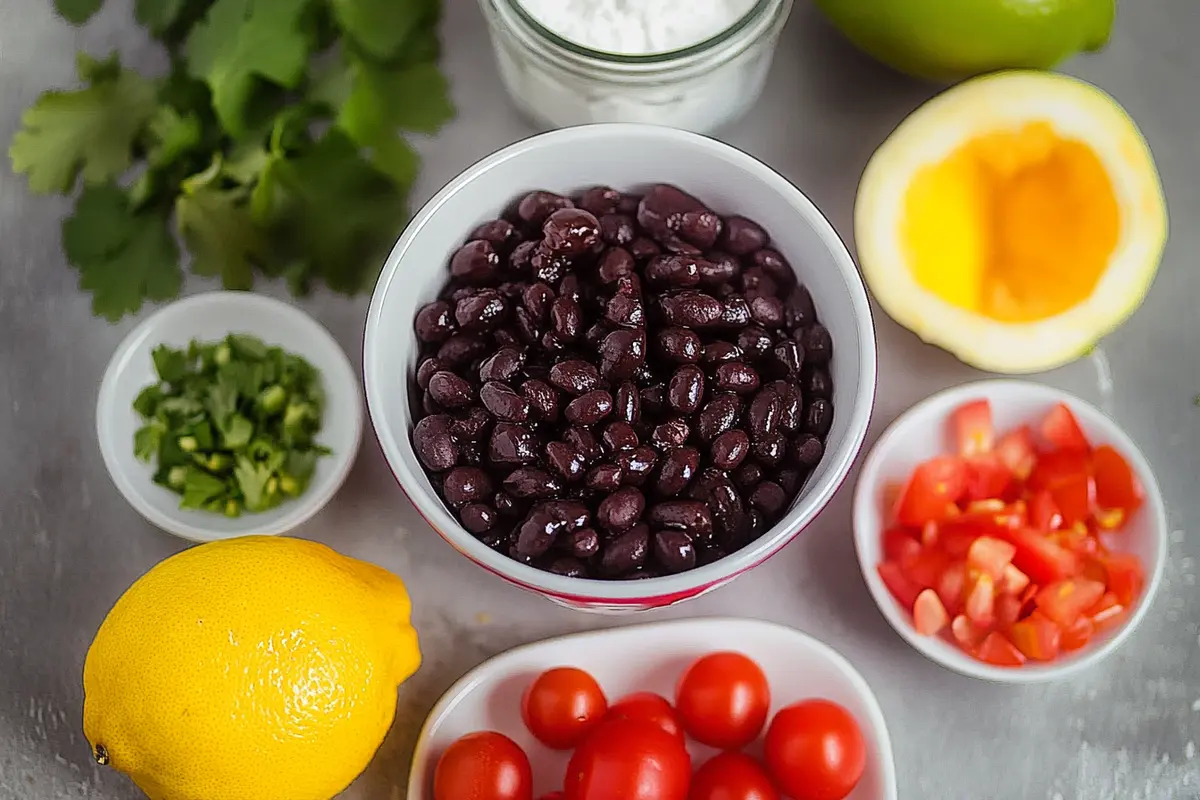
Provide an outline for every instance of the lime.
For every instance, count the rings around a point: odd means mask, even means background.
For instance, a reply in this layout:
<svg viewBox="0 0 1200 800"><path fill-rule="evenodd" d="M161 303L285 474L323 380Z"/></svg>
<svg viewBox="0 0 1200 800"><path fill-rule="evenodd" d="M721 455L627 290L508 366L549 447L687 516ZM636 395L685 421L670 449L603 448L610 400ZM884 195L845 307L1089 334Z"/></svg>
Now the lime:
<svg viewBox="0 0 1200 800"><path fill-rule="evenodd" d="M1100 50L1108 41L1116 12L1116 0L815 0L818 5L837 28L859 48L893 68L910 75L940 81L954 81L980 73L1007 68L1047 69L1077 52Z"/></svg>

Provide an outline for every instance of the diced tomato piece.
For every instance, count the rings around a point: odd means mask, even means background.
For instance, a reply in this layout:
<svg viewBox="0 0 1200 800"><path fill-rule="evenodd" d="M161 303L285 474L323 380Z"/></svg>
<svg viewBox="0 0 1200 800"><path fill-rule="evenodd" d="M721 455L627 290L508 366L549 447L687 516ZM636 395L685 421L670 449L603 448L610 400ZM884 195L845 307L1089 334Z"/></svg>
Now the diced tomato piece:
<svg viewBox="0 0 1200 800"><path fill-rule="evenodd" d="M926 523L921 529L920 536L920 543L926 547L931 547L937 544L939 533L939 522L931 521Z"/></svg>
<svg viewBox="0 0 1200 800"><path fill-rule="evenodd" d="M931 589L925 589L918 596L914 604L914 623L918 632L924 635L935 635L943 629L949 622L949 616L937 593Z"/></svg>
<svg viewBox="0 0 1200 800"><path fill-rule="evenodd" d="M962 609L967 577L967 571L966 564L961 561L955 561L944 570L934 588L946 609L952 614L958 614Z"/></svg>
<svg viewBox="0 0 1200 800"><path fill-rule="evenodd" d="M1129 516L1141 506L1144 496L1144 492L1127 460L1114 448L1108 445L1101 445L1092 454L1092 470L1094 475L1096 492L1095 499L1098 508L1110 511L1120 510Z"/></svg>
<svg viewBox="0 0 1200 800"><path fill-rule="evenodd" d="M920 552L921 546L915 537L911 535L909 529L894 526L885 530L882 539L884 558L888 561L899 562Z"/></svg>
<svg viewBox="0 0 1200 800"><path fill-rule="evenodd" d="M1043 452L1037 457L1035 465L1028 479L1029 485L1034 491L1052 491L1058 486L1078 481L1080 477L1085 477L1091 475L1091 465L1086 453L1063 450Z"/></svg>
<svg viewBox="0 0 1200 800"><path fill-rule="evenodd" d="M1086 452L1090 447L1087 439L1075 416L1065 404L1059 402L1050 411L1043 420L1041 424L1041 433L1048 442L1060 450Z"/></svg>
<svg viewBox="0 0 1200 800"><path fill-rule="evenodd" d="M896 520L902 524L919 527L931 520L939 520L946 517L948 505L957 502L964 492L966 480L966 466L960 458L939 456L923 463L916 468L897 501L895 513Z"/></svg>
<svg viewBox="0 0 1200 800"><path fill-rule="evenodd" d="M923 587L916 584L909 578L897 563L884 561L877 566L878 573L888 589L902 606L907 610L912 609L916 599Z"/></svg>
<svg viewBox="0 0 1200 800"><path fill-rule="evenodd" d="M998 629L1005 630L1023 617L1024 605L1018 596L1009 594L999 594L995 601L995 624Z"/></svg>
<svg viewBox="0 0 1200 800"><path fill-rule="evenodd" d="M1008 635L1014 646L1028 658L1043 661L1052 660L1058 655L1062 630L1059 626L1036 610L1026 618L1013 624L1009 630Z"/></svg>
<svg viewBox="0 0 1200 800"><path fill-rule="evenodd" d="M1070 626L1081 615L1090 609L1101 599L1105 592L1104 584L1081 577L1076 577L1052 583L1040 589L1035 598L1036 605L1042 614L1063 627Z"/></svg>
<svg viewBox="0 0 1200 800"><path fill-rule="evenodd" d="M1063 516L1049 491L1043 490L1034 493L1030 498L1028 503L1029 519L1030 526L1041 531L1051 531L1060 529L1063 525Z"/></svg>
<svg viewBox="0 0 1200 800"><path fill-rule="evenodd" d="M1003 497L1013 480L1013 474L994 453L986 453L965 458L966 474L965 497L969 500L983 500Z"/></svg>
<svg viewBox="0 0 1200 800"><path fill-rule="evenodd" d="M1005 569L1010 565L1016 549L1010 542L989 536L981 536L972 543L968 551L967 560L968 567L987 573L994 581L998 581L1003 577Z"/></svg>
<svg viewBox="0 0 1200 800"><path fill-rule="evenodd" d="M950 558L941 550L927 548L900 563L908 578L922 588L932 588L936 586L940 577L950 562Z"/></svg>
<svg viewBox="0 0 1200 800"><path fill-rule="evenodd" d="M967 617L977 625L986 626L993 624L995 613L995 601L996 597L994 581L989 574L982 572L974 573L968 572L966 595L964 606Z"/></svg>
<svg viewBox="0 0 1200 800"><path fill-rule="evenodd" d="M959 615L954 617L951 623L951 632L954 639L961 647L969 653L973 653L990 631L985 627L981 627L972 622L964 615Z"/></svg>
<svg viewBox="0 0 1200 800"><path fill-rule="evenodd" d="M1012 563L1037 584L1044 584L1070 577L1079 571L1079 559L1075 554L1052 541L1042 534L1027 528L1002 530L1004 538L1017 547Z"/></svg>
<svg viewBox="0 0 1200 800"><path fill-rule="evenodd" d="M1091 475L1082 474L1063 481L1049 491L1062 516L1064 527L1087 521L1095 504L1095 482Z"/></svg>
<svg viewBox="0 0 1200 800"><path fill-rule="evenodd" d="M1072 625L1062 630L1060 641L1060 649L1065 652L1078 650L1086 645L1095 631L1095 624L1089 616L1085 615L1079 617Z"/></svg>
<svg viewBox="0 0 1200 800"><path fill-rule="evenodd" d="M1008 509L999 513L969 511L957 517L939 523L938 544L949 556L956 558L965 558L973 541L982 536L990 536L994 538L1006 538L1005 532L1020 525L1020 516Z"/></svg>
<svg viewBox="0 0 1200 800"><path fill-rule="evenodd" d="M963 404L951 414L951 424L959 454L963 456L972 456L989 452L992 448L994 440L994 431L991 406L987 399L980 399Z"/></svg>
<svg viewBox="0 0 1200 800"><path fill-rule="evenodd" d="M1136 555L1125 553L1107 553L1098 555L1096 559L1105 569L1107 589L1113 593L1122 605L1131 606L1141 594L1145 583L1145 575L1143 565Z"/></svg>
<svg viewBox="0 0 1200 800"><path fill-rule="evenodd" d="M1002 576L997 584L997 592L1009 594L1019 598L1030 583L1030 578L1024 573L1012 564L1010 563L1005 566Z"/></svg>
<svg viewBox="0 0 1200 800"><path fill-rule="evenodd" d="M1102 596L1100 601L1087 612L1087 616L1092 622L1096 629L1100 630L1119 620L1125 611L1125 607L1113 592L1109 591Z"/></svg>
<svg viewBox="0 0 1200 800"><path fill-rule="evenodd" d="M967 504L963 512L967 514L990 515L999 515L1009 510L1009 505L1002 500L997 498L986 498L973 500Z"/></svg>
<svg viewBox="0 0 1200 800"><path fill-rule="evenodd" d="M1025 656L1004 636L998 632L993 631L983 641L978 648L977 655L984 662L999 666L1022 666L1025 662Z"/></svg>
<svg viewBox="0 0 1200 800"><path fill-rule="evenodd" d="M1119 529L1124 523L1127 517L1126 512L1122 509L1109 509L1095 508L1093 511L1093 518L1098 528L1104 530L1111 531Z"/></svg>
<svg viewBox="0 0 1200 800"><path fill-rule="evenodd" d="M1026 480L1033 470L1036 460L1036 452L1032 430L1027 425L1003 435L995 446L995 453L1000 460L1018 480Z"/></svg>

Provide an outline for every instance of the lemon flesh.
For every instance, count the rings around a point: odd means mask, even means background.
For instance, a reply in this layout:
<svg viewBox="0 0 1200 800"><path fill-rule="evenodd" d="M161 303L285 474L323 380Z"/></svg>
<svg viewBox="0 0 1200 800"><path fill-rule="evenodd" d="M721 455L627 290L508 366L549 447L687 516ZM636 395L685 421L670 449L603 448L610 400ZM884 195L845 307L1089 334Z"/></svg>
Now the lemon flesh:
<svg viewBox="0 0 1200 800"><path fill-rule="evenodd" d="M1084 82L1051 73L1009 71L968 81L931 100L902 123L872 157L860 183L855 212L855 234L862 271L878 301L891 316L927 341L942 346L973 366L999 372L1020 373L1052 368L1076 358L1130 315L1143 299L1156 272L1166 238L1167 216L1161 186L1148 147L1130 119L1111 98Z"/></svg>
<svg viewBox="0 0 1200 800"><path fill-rule="evenodd" d="M127 774L153 800L330 800L365 768L393 722L398 687L421 663L415 630L409 624L410 602L402 581L378 567L339 555L321 544L282 537L245 537L196 546L160 563L134 583L109 612L89 649L84 668L84 731L98 759Z"/></svg>
<svg viewBox="0 0 1200 800"><path fill-rule="evenodd" d="M1046 69L1079 52L1100 50L1109 39L1116 12L1116 0L816 0L825 15L856 46L892 68L911 75L939 81L952 81L994 70L1020 68Z"/></svg>

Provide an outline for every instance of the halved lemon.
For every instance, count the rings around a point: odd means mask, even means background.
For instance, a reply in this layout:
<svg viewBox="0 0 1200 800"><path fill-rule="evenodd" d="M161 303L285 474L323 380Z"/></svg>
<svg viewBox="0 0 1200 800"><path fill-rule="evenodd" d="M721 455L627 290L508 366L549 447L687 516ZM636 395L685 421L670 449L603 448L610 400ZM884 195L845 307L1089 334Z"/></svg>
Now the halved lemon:
<svg viewBox="0 0 1200 800"><path fill-rule="evenodd" d="M1129 116L1112 98L1094 86L1065 75L1035 71L1007 71L973 79L939 94L908 117L873 155L860 181L855 208L856 245L863 274L877 300L890 316L928 342L947 349L969 365L994 372L1025 373L1054 368L1085 354L1096 341L1125 321L1141 303L1153 281L1167 236L1167 211L1160 181L1147 143Z"/></svg>

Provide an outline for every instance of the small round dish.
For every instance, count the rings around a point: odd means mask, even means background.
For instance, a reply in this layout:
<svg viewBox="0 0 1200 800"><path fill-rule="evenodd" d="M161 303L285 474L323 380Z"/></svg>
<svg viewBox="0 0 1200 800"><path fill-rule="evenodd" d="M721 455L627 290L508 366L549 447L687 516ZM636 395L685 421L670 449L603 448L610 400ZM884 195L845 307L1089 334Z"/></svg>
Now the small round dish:
<svg viewBox="0 0 1200 800"><path fill-rule="evenodd" d="M890 624L911 645L931 660L970 677L1011 684L1026 684L1067 678L1097 663L1121 645L1143 619L1162 580L1168 549L1167 521L1162 495L1148 461L1128 435L1100 410L1063 390L1024 380L988 380L952 387L923 400L898 417L876 442L863 464L854 496L853 519L856 552L871 595ZM1096 634L1083 648L1046 663L1031 661L1019 667L1000 667L978 661L944 637L918 634L910 614L889 591L876 568L883 559L882 536L886 519L884 487L905 481L918 464L936 455L952 453L947 424L953 411L968 402L980 399L989 400L997 432L1034 424L1058 402L1070 408L1092 446L1110 444L1125 457L1144 490L1144 503L1119 532L1104 539L1111 549L1138 555L1146 571L1145 589L1122 622Z"/></svg>
<svg viewBox="0 0 1200 800"><path fill-rule="evenodd" d="M762 620L731 618L699 618L637 625L569 635L525 645L496 656L465 675L440 698L424 723L414 752L406 800L431 800L434 769L443 751L458 738L474 731L495 730L513 739L529 756L533 770L534 795L560 789L569 754L541 746L522 724L520 708L523 691L543 670L572 665L593 674L611 702L634 691L651 691L672 699L677 678L692 660L715 650L738 650L754 660L763 668L771 688L771 716L783 706L809 698L824 698L842 705L856 718L866 744L866 764L861 780L845 800L896 800L898 791L892 748L883 713L869 685L850 662L826 644L798 630ZM718 752L688 740L694 768ZM761 739L747 747L750 754L761 757Z"/></svg>
<svg viewBox="0 0 1200 800"><path fill-rule="evenodd" d="M357 376L347 356L325 328L303 312L287 303L259 294L223 291L194 295L163 307L134 328L117 348L102 378L97 403L96 424L99 443L106 468L123 497L148 521L168 532L197 543L251 534L277 535L297 527L320 511L342 485L358 452L363 422L363 406ZM153 466L139 461L133 452L134 434L142 422L131 405L142 388L157 380L151 356L153 348L164 343L178 347L185 346L193 339L217 340L231 333L246 333L304 357L320 372L327 403L318 441L333 451L319 460L312 480L304 494L271 510L229 518L212 513L179 508L179 496L152 482Z"/></svg>

